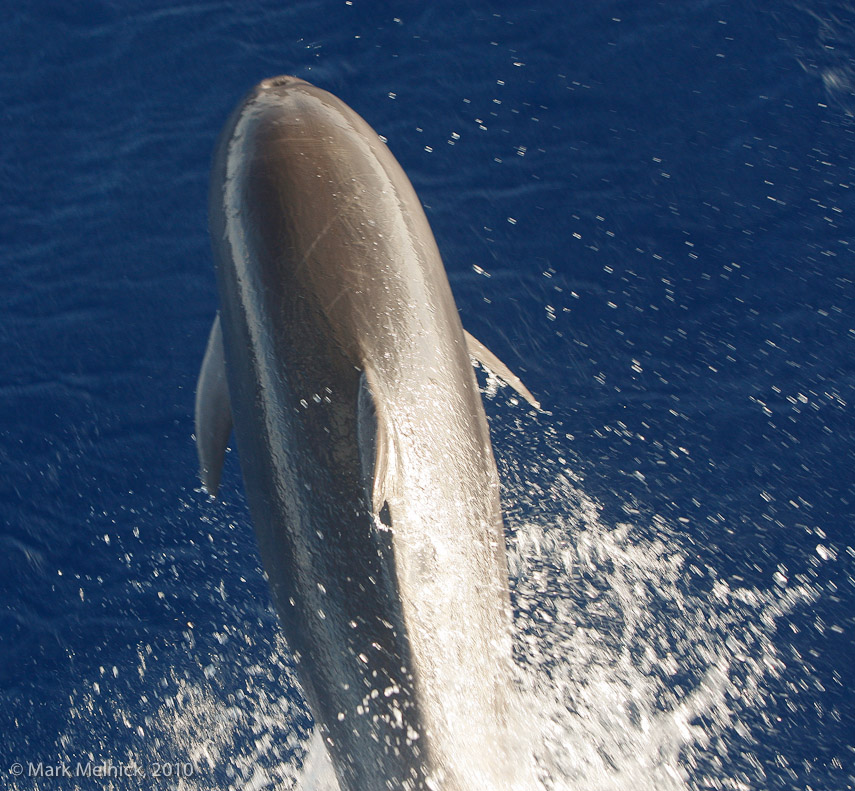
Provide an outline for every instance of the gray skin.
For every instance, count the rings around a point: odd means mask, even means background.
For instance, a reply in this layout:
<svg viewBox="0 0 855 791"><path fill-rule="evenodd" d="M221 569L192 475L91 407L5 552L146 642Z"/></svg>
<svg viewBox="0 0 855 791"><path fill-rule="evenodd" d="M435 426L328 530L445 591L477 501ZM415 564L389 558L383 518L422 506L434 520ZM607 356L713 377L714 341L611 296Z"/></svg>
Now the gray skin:
<svg viewBox="0 0 855 791"><path fill-rule="evenodd" d="M215 495L232 422L261 557L311 711L323 735L342 790L425 789L494 791L530 787L530 771L517 742L515 691L512 680L511 613L497 471L470 354L504 378L535 406L531 393L486 349L464 333L434 238L416 194L399 164L367 123L339 99L295 77L277 77L260 83L235 110L222 133L211 175L210 218L221 310L212 330L197 393L197 437L204 484Z"/></svg>

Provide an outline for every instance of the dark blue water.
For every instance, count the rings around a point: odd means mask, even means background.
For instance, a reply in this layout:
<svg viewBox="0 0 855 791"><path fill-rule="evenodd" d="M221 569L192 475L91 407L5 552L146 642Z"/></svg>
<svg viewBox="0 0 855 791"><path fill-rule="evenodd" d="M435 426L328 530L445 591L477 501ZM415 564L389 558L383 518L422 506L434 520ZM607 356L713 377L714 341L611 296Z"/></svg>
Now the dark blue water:
<svg viewBox="0 0 855 791"><path fill-rule="evenodd" d="M523 669L544 710L542 773L547 788L855 789L855 596L855 290L855 58L855 7L843 2L590 2L525 9L516 3L434 2L429 7L355 0L351 3L32 3L8 10L0 30L0 262L0 786L12 788L289 788L310 728L261 574L235 457L228 460L221 503L211 503L198 488L191 422L195 380L216 302L206 225L207 172L215 137L240 95L262 77L292 72L340 95L387 138L428 210L466 327L520 374L549 414L533 415L481 375L503 481ZM27 763L190 764L191 777L45 780L30 776Z"/></svg>

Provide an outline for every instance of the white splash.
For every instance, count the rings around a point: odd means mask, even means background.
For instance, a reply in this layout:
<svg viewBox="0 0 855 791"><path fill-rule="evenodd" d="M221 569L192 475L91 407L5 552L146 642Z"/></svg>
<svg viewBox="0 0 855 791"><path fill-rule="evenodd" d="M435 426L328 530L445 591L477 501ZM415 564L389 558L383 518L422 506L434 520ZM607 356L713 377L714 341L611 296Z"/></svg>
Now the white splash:
<svg viewBox="0 0 855 791"><path fill-rule="evenodd" d="M540 471L537 483L512 482L509 528L509 560L516 613L517 679L526 714L525 730L543 791L683 791L709 788L724 791L760 787L760 772L729 773L727 766L759 766L751 751L750 720L764 710L772 683L789 671L775 644L776 624L788 613L815 600L819 590L778 575L768 590L734 586L696 558L690 544L691 526L633 513L631 521L610 525L601 520L601 510L566 468L549 485ZM255 615L232 613L217 640L221 651L216 666L196 657L193 634L173 650L140 648L137 665L84 680L69 700L68 727L62 742L67 758L108 755L116 762L132 760L144 768L177 758L193 769L168 784L179 791L194 791L216 787L233 791L339 791L322 739L307 728L306 712L297 695L288 650L281 638L271 641ZM115 788L148 788L150 779L126 779ZM16 791L38 787L22 777L11 786ZM219 588L212 588L212 602L223 602Z"/></svg>
<svg viewBox="0 0 855 791"><path fill-rule="evenodd" d="M542 510L552 512L517 529L509 551L518 611L517 636L521 687L528 698L532 731L537 734L535 754L545 789L672 791L694 788L741 788L741 784L714 771L733 744L732 734L748 735L741 716L763 706L766 681L785 669L773 642L776 621L799 604L814 600L817 594L808 586L763 591L731 587L710 569L695 565L680 540L686 526L678 532L657 516L646 528L628 523L609 526L600 522L598 506L565 474L546 491Z"/></svg>

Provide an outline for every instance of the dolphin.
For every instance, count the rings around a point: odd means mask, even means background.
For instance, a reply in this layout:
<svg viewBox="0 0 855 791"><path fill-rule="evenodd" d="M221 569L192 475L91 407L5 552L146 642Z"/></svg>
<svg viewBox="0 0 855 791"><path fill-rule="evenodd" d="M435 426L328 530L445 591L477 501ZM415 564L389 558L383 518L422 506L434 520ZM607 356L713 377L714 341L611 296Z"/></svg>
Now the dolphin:
<svg viewBox="0 0 855 791"><path fill-rule="evenodd" d="M198 381L195 430L203 484L215 496L232 427L262 562L309 707L329 752L340 787L349 790L505 791L530 787L533 774L520 743L512 660L512 622L498 476L471 357L505 380L536 408L535 398L497 357L463 330L434 237L413 186L377 133L340 99L300 79L286 75L262 81L243 100L226 123L215 154L210 189L210 224L220 301Z"/></svg>

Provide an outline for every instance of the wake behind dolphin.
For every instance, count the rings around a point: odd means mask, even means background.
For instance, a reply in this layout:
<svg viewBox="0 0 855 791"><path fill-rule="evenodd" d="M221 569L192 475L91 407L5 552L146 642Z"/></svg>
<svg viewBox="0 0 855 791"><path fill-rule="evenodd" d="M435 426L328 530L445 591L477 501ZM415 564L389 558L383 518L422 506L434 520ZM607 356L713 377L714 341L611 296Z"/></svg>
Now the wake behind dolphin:
<svg viewBox="0 0 855 791"><path fill-rule="evenodd" d="M497 471L470 355L503 378L535 407L534 398L505 366L462 328L438 250L420 203L400 165L368 124L339 99L295 77L278 77L260 83L233 112L220 138L211 179L210 218L220 301L199 379L196 404L196 434L203 482L210 494L217 492L226 445L233 425L250 508L263 562L304 691L343 790L501 791L533 787L534 771L519 739L512 671L511 613Z"/></svg>

